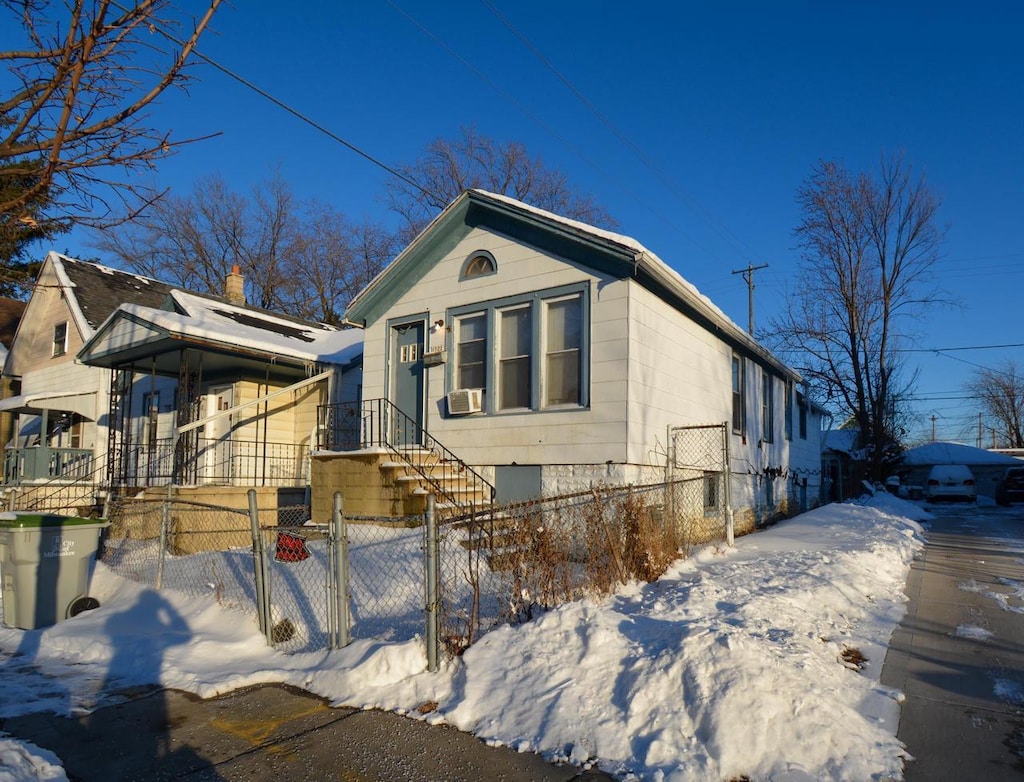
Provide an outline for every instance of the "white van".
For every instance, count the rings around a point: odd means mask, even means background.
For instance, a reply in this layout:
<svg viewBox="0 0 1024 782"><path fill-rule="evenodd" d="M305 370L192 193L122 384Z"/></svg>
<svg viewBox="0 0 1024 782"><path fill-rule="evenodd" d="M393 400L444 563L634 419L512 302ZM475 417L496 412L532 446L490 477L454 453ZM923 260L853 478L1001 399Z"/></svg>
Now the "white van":
<svg viewBox="0 0 1024 782"><path fill-rule="evenodd" d="M975 501L977 496L976 484L973 474L966 465L936 465L931 468L925 487L925 496L927 500L932 501L944 499L958 499L968 501Z"/></svg>

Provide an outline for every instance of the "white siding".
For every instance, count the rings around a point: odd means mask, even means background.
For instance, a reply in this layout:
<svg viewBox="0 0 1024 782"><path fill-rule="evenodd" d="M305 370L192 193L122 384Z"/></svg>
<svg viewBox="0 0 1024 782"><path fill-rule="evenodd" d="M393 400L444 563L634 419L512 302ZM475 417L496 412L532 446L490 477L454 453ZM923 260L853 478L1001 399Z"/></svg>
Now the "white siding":
<svg viewBox="0 0 1024 782"><path fill-rule="evenodd" d="M428 431L470 464L559 464L621 462L626 458L625 390L627 335L626 283L601 278L570 263L488 231L476 228L424 276L383 318L367 327L364 344L363 399L386 397L387 319L427 313L427 324L442 318L450 327L449 309L461 306L583 282L589 283L590 309L590 404L588 409L447 417L445 405L445 365L424 368ZM497 259L497 274L463 280L458 279L465 260L477 250L487 250ZM446 331L427 332L428 348L445 346Z"/></svg>

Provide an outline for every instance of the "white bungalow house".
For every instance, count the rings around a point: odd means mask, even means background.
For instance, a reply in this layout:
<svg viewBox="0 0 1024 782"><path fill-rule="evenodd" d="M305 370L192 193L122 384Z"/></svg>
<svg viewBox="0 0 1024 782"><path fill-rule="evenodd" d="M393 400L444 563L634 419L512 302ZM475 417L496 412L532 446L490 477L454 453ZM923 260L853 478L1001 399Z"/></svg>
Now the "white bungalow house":
<svg viewBox="0 0 1024 782"><path fill-rule="evenodd" d="M715 472L725 453L738 532L786 511L794 502L816 504L821 474L820 411L797 393L802 377L757 342L667 264L635 240L541 210L507 197L472 189L455 200L349 304L345 320L364 329L361 421L364 446L424 446L491 485L497 502L564 493L596 485L655 483L683 468L689 475ZM722 433L709 445L692 436L698 429ZM320 453L313 466L330 473L332 457ZM707 491L704 502L720 503L717 491ZM340 473L324 480L344 483ZM335 449L328 430L327 449Z"/></svg>

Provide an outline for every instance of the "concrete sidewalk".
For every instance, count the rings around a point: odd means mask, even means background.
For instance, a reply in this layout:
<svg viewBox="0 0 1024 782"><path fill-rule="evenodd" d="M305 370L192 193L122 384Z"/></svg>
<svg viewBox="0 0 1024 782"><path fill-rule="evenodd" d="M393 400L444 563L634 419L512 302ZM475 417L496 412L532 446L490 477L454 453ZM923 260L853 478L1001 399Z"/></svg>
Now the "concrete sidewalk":
<svg viewBox="0 0 1024 782"><path fill-rule="evenodd" d="M892 638L881 676L882 683L905 692L898 734L915 760L905 766L906 781L955 782L1021 780L1024 775L1024 594L1024 509L969 508L940 510L927 535L927 546L914 562L907 582L908 612Z"/></svg>
<svg viewBox="0 0 1024 782"><path fill-rule="evenodd" d="M160 690L77 719L59 718L47 713L3 720L0 729L54 752L62 761L69 779L84 782L187 780L246 780L285 779L291 782L342 780L349 782L405 780L463 782L487 780L566 782L570 780L608 780L605 774L549 764L537 755L488 746L471 735L384 712L329 707L321 698L281 685L263 685L240 690L206 701L178 691Z"/></svg>

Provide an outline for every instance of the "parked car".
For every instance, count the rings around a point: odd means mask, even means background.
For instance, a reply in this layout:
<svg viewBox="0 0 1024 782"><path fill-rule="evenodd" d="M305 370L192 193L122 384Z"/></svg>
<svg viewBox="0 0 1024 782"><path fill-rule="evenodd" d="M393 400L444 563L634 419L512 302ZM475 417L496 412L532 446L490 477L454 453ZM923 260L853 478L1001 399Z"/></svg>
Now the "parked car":
<svg viewBox="0 0 1024 782"><path fill-rule="evenodd" d="M1001 505L1007 505L1013 502L1024 501L1024 466L1020 467L1008 467L998 480L995 495L996 502Z"/></svg>
<svg viewBox="0 0 1024 782"><path fill-rule="evenodd" d="M934 465L929 473L925 488L925 496L927 500L932 501L943 499L957 499L969 501L975 501L977 496L977 488L973 474L966 465Z"/></svg>

